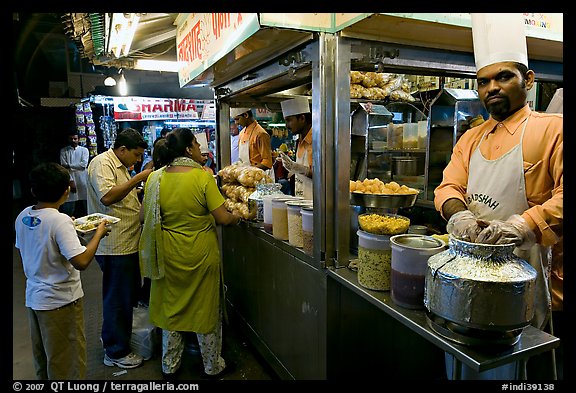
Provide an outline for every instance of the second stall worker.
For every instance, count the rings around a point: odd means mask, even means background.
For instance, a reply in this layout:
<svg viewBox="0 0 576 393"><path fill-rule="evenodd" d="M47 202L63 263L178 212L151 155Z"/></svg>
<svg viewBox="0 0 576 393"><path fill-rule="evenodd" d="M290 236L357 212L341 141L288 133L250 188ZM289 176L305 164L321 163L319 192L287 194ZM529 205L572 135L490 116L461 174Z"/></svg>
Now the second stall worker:
<svg viewBox="0 0 576 393"><path fill-rule="evenodd" d="M272 164L272 153L270 136L262 126L254 119L251 108L231 108L230 115L239 126L242 126L242 130L239 135L238 148L239 161L246 164L271 172Z"/></svg>
<svg viewBox="0 0 576 393"><path fill-rule="evenodd" d="M284 166L287 170L295 176L295 195L304 197L304 199L312 199L313 195L312 168L312 116L307 97L299 97L281 102L282 111L288 129L294 134L299 136L296 154L296 161L294 161L284 153L280 153L279 159L281 159Z"/></svg>

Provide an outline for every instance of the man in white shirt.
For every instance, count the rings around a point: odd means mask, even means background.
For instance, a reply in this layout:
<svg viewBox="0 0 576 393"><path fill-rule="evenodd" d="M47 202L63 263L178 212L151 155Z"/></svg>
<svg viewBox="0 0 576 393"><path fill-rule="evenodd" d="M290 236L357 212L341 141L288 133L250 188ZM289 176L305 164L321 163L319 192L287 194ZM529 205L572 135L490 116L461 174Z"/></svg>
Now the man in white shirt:
<svg viewBox="0 0 576 393"><path fill-rule="evenodd" d="M69 145L64 147L60 151L60 164L64 167L69 170L71 178L70 185L71 190L67 200L61 207L61 212L71 216L80 217L87 214L87 174L86 170L89 160L89 150L85 147L79 145L79 139L77 131L74 130L68 137Z"/></svg>

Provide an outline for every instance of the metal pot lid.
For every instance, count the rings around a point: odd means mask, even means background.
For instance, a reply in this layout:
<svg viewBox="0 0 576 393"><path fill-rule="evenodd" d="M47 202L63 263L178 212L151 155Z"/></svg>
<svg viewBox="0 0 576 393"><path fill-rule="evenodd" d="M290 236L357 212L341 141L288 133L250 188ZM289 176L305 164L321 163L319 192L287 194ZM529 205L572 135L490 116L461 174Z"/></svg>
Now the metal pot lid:
<svg viewBox="0 0 576 393"><path fill-rule="evenodd" d="M393 244L407 248L418 249L430 249L443 248L444 244L443 242L430 236L423 235L419 234L402 234L400 235L395 235L390 239Z"/></svg>
<svg viewBox="0 0 576 393"><path fill-rule="evenodd" d="M399 161L412 162L420 160L420 157L412 156L408 157L404 156L396 156L398 157L393 157L391 158L395 161Z"/></svg>

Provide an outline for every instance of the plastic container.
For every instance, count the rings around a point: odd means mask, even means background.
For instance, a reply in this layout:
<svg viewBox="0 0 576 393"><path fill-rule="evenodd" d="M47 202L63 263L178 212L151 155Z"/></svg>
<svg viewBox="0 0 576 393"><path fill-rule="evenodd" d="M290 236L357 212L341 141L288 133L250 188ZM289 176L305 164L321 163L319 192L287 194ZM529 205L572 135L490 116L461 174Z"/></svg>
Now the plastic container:
<svg viewBox="0 0 576 393"><path fill-rule="evenodd" d="M397 124L389 123L387 131L387 145L389 150L397 150L403 148L403 134L404 124Z"/></svg>
<svg viewBox="0 0 576 393"><path fill-rule="evenodd" d="M257 221L263 221L264 217L264 213L263 198L265 196L271 195L276 197L285 196L282 192L280 183L263 183L256 186L256 190L250 195L248 203L249 205L249 210L255 212L255 216Z"/></svg>
<svg viewBox="0 0 576 393"><path fill-rule="evenodd" d="M403 130L403 149L418 149L418 123L405 123Z"/></svg>
<svg viewBox="0 0 576 393"><path fill-rule="evenodd" d="M424 298L425 278L427 270L427 264L429 257L445 249L443 242L430 236L415 234L401 234L390 237L390 240L392 252L390 285L391 291L391 297L395 304L406 308L415 309L424 309Z"/></svg>
<svg viewBox="0 0 576 393"><path fill-rule="evenodd" d="M427 141L427 120L422 120L424 121L418 121L417 126L418 124L418 149L426 149Z"/></svg>
<svg viewBox="0 0 576 393"><path fill-rule="evenodd" d="M286 201L287 208L288 228L288 240L291 245L295 247L301 248L303 247L302 230L302 224L301 207L309 204L309 202L302 200L297 200L293 201Z"/></svg>
<svg viewBox="0 0 576 393"><path fill-rule="evenodd" d="M286 202L293 200L295 198L277 197L272 199L272 233L274 237L279 240L288 240L288 226L287 207Z"/></svg>
<svg viewBox="0 0 576 393"><path fill-rule="evenodd" d="M302 230L303 251L307 254L313 255L313 206L311 205L301 206Z"/></svg>
<svg viewBox="0 0 576 393"><path fill-rule="evenodd" d="M263 205L263 221L264 225L263 226L264 230L268 233L273 234L273 225L272 204L272 200L276 198L296 199L300 199L300 197L296 197L288 195L282 194L276 194L272 195L265 195L262 197Z"/></svg>
<svg viewBox="0 0 576 393"><path fill-rule="evenodd" d="M276 195L267 195L262 197L263 205L263 223L264 223L263 227L266 232L272 234L273 232L272 208L272 199L279 197Z"/></svg>
<svg viewBox="0 0 576 393"><path fill-rule="evenodd" d="M368 289L382 291L390 289L391 259L390 235L377 235L359 230L357 231L358 239L358 283L362 286Z"/></svg>

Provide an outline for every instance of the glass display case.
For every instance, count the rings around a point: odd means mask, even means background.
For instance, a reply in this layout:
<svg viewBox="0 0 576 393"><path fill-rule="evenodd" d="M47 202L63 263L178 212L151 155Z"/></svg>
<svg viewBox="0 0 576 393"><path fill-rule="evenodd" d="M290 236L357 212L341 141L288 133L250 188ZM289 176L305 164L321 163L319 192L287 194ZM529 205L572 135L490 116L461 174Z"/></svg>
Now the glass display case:
<svg viewBox="0 0 576 393"><path fill-rule="evenodd" d="M429 116L426 163L426 200L434 201L434 190L442 181L443 172L450 160L453 147L463 133L470 128L479 124L489 117L488 113L479 98L476 90L462 89L450 89L446 88L441 90L431 103Z"/></svg>
<svg viewBox="0 0 576 393"><path fill-rule="evenodd" d="M424 191L425 160L426 154L427 116L411 102L388 102L385 106L371 103L359 103L351 115L351 165L350 180L372 179L377 178L385 182L395 181L420 190Z"/></svg>

